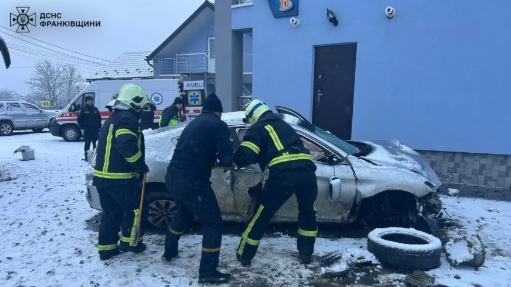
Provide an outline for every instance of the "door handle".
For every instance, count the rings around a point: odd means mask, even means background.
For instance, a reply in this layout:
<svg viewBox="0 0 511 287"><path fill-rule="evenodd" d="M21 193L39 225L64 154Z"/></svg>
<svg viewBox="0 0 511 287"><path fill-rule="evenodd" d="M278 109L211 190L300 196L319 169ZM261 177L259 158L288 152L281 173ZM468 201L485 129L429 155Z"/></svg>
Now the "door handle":
<svg viewBox="0 0 511 287"><path fill-rule="evenodd" d="M320 104L320 99L323 94L322 95L321 90L317 90L317 104Z"/></svg>

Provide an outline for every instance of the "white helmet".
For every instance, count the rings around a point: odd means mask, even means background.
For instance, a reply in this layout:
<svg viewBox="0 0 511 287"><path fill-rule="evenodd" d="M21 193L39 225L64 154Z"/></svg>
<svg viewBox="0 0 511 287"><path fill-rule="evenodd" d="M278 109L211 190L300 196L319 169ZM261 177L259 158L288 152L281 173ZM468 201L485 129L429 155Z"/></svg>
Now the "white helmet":
<svg viewBox="0 0 511 287"><path fill-rule="evenodd" d="M116 100L118 102L122 102L128 107L136 111L137 112L141 112L145 107L151 103L147 94L141 87L133 83L129 83L122 86L119 92L119 94Z"/></svg>
<svg viewBox="0 0 511 287"><path fill-rule="evenodd" d="M243 120L244 123L254 124L264 112L269 111L270 109L265 103L260 100L256 99L253 99L248 106L245 111L245 117Z"/></svg>

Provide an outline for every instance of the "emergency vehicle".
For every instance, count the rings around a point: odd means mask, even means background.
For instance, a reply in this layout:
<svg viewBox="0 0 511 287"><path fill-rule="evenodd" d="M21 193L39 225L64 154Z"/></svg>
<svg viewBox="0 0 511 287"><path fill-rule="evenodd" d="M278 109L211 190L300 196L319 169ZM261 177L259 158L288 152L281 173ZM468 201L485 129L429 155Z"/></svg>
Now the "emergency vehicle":
<svg viewBox="0 0 511 287"><path fill-rule="evenodd" d="M67 141L78 141L82 136L82 132L79 127L77 121L78 113L85 103L85 96L91 96L94 100L94 105L99 109L103 123L111 113L106 107L107 103L116 98L122 85L129 83L134 83L141 86L147 93L151 101L156 107L154 119L155 124L157 124L161 114L166 107L171 105L176 97L179 96L177 79L146 79L144 80L104 80L94 81L83 90L68 104L58 114L50 129L52 135L62 137ZM187 118L194 115L194 110L185 110Z"/></svg>

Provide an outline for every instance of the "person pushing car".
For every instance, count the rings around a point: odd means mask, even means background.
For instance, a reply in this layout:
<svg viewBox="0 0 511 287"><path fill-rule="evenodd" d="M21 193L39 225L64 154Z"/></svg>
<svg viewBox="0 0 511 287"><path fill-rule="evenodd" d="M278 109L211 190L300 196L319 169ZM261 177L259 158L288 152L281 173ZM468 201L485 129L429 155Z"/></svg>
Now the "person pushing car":
<svg viewBox="0 0 511 287"><path fill-rule="evenodd" d="M176 204L177 211L170 224L165 241L165 251L161 259L169 261L178 255L178 242L181 236L185 232L194 216L199 220L203 228L202 254L199 269L199 283L220 283L227 282L231 275L217 271L222 237L223 223L218 202L209 180L211 176L211 169L218 161L218 165L227 167L232 166L233 146L230 137L230 133L226 123L221 120L223 109L221 101L215 94L210 94L204 101L202 113L188 124L184 129L177 143L165 177L167 189L171 192Z"/></svg>
<svg viewBox="0 0 511 287"><path fill-rule="evenodd" d="M100 133L93 176L93 185L97 187L103 212L100 223L98 241L98 250L101 260L107 260L120 253L129 251L135 253L143 252L146 248L141 235L138 239L134 232L140 212L139 207L141 196L141 186L143 175L149 171L145 161L145 148L143 134L140 130L139 121L143 109L148 108L150 101L145 91L136 84L129 83L122 86L116 99L110 103L113 112L105 122ZM117 234L121 229L121 235Z"/></svg>
<svg viewBox="0 0 511 287"><path fill-rule="evenodd" d="M245 117L243 121L251 125L247 131L240 146L234 154L233 167L242 167L258 162L263 173L267 168L269 173L259 200L259 204L248 225L242 234L236 255L237 260L244 266L249 266L258 249L259 244L267 225L275 213L294 193L298 202L298 224L297 247L302 264L307 264L311 262L317 230L316 212L314 206L318 191L315 172L316 168L309 151L305 147L299 136L291 126L273 113L265 103L256 99L251 102L245 111Z"/></svg>

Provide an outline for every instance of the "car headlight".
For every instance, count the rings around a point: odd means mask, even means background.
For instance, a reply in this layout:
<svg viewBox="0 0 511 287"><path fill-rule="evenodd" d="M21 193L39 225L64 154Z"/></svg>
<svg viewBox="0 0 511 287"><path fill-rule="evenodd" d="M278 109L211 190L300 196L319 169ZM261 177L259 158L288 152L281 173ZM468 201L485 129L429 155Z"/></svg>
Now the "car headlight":
<svg viewBox="0 0 511 287"><path fill-rule="evenodd" d="M436 186L430 182L428 181L426 181L423 183L431 189L435 190L436 188Z"/></svg>

